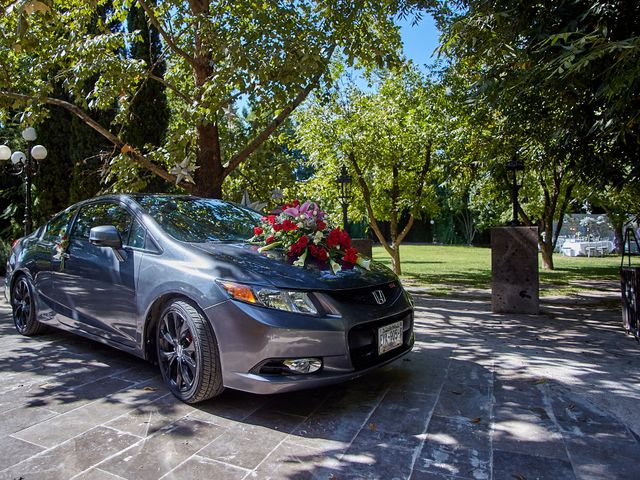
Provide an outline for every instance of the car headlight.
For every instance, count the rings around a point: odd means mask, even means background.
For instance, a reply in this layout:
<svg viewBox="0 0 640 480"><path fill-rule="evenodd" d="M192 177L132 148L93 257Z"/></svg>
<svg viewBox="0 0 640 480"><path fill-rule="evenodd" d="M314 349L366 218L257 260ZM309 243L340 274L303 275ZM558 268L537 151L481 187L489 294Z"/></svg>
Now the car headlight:
<svg viewBox="0 0 640 480"><path fill-rule="evenodd" d="M229 295L233 299L247 303L284 311L315 315L318 313L317 309L307 293L300 291L284 290L255 286L254 287L233 282L223 281L219 281L219 283Z"/></svg>

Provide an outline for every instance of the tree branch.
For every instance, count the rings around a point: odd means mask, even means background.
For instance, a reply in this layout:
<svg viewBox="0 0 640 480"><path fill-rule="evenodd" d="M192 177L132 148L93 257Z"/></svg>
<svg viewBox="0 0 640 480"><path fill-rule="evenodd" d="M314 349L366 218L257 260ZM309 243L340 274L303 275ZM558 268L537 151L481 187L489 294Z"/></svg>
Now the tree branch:
<svg viewBox="0 0 640 480"><path fill-rule="evenodd" d="M187 104L191 105L195 102L193 99L179 90L175 85L168 81L149 72L148 78L153 80L163 85L171 90L178 96L184 100Z"/></svg>
<svg viewBox="0 0 640 480"><path fill-rule="evenodd" d="M371 204L371 193L367 184L364 180L364 177L353 152L348 153L349 160L356 172L356 178L362 190L364 201L365 199L365 204L369 217L371 226L376 236L385 249L393 259L395 253L394 249L386 240L376 220Z"/></svg>
<svg viewBox="0 0 640 480"><path fill-rule="evenodd" d="M170 182L175 183L176 177L152 162L137 150L127 144L115 135L98 123L79 107L67 101L49 97L36 97L5 91L0 91L0 97L8 98L27 103L34 101L63 108L80 119L110 142L124 154L143 167L162 178ZM188 191L192 189L191 185L182 183L184 184L180 185Z"/></svg>
<svg viewBox="0 0 640 480"><path fill-rule="evenodd" d="M194 69L197 65L195 58L191 56L177 45L173 39L162 26L152 9L150 7L144 0L138 0L139 4L146 14L151 22L158 31L170 48L177 54L185 59Z"/></svg>
<svg viewBox="0 0 640 480"><path fill-rule="evenodd" d="M418 178L418 186L416 190L416 194L414 206L406 225L398 236L396 242L399 245L404 239L412 228L423 193L426 176L430 168L431 160L431 153L432 143L430 140L427 145L424 162Z"/></svg>
<svg viewBox="0 0 640 480"><path fill-rule="evenodd" d="M323 68L314 76L306 87L298 93L296 97L273 119L271 123L256 136L239 152L231 158L228 165L223 172L223 177L227 176L253 153L286 119L307 97L312 90L316 87L320 79L327 69ZM329 50L325 64L328 64L336 45L332 45Z"/></svg>

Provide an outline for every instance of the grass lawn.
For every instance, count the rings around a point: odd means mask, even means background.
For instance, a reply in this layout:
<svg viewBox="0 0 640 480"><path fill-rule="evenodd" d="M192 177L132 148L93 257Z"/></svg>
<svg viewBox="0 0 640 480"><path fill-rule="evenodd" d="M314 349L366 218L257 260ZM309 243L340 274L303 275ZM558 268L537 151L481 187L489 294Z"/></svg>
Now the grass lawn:
<svg viewBox="0 0 640 480"><path fill-rule="evenodd" d="M458 246L424 245L401 245L400 251L402 268L402 279L410 283L415 283L429 288L435 292L447 293L458 288L472 288L491 289L491 248ZM566 257L561 254L554 254L554 271L540 269L541 295L571 294L596 288L599 280L619 281L620 257L614 255L603 257ZM383 247L376 246L373 250L373 258L391 267L391 260Z"/></svg>

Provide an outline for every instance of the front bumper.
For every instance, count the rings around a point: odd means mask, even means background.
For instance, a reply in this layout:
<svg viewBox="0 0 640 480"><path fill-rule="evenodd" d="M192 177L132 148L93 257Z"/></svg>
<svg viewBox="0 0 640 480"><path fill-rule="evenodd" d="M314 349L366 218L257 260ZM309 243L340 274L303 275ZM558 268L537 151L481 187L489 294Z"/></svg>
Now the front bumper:
<svg viewBox="0 0 640 480"><path fill-rule="evenodd" d="M233 301L226 301L204 311L211 322L218 341L223 380L226 387L259 394L267 394L319 387L354 379L401 357L410 351L414 343L413 320L413 306L405 293L392 305L382 308L341 308L342 316L315 317L262 308ZM267 359L310 358L322 358L323 367L320 371L309 374L257 374L255 367ZM403 341L402 345L382 355L377 354L377 333L379 328L399 321L403 322Z"/></svg>

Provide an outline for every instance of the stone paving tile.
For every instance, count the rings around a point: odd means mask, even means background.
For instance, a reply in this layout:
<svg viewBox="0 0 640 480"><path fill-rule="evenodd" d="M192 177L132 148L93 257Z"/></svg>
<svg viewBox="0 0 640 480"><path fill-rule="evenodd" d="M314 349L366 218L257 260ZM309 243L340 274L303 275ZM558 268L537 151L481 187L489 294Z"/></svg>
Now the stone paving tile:
<svg viewBox="0 0 640 480"><path fill-rule="evenodd" d="M392 433L400 433L408 435L418 435L424 432L427 420L431 413L437 400L437 396L408 391L390 391L376 408L368 420L368 424L375 427L377 430Z"/></svg>
<svg viewBox="0 0 640 480"><path fill-rule="evenodd" d="M81 385L75 388L70 388L66 385L53 386L49 388L42 388L40 392L34 393L26 404L29 406L44 406L58 413L63 413L104 397L115 392L132 386L132 383L118 378L108 377Z"/></svg>
<svg viewBox="0 0 640 480"><path fill-rule="evenodd" d="M285 441L269 454L261 464L256 468L254 476L257 478L266 480L293 479L300 479L329 478L329 475L323 476L321 473L326 471L326 469L339 468L340 463L337 457L341 456L341 452L334 453L329 449L324 450L305 447L289 443Z"/></svg>
<svg viewBox="0 0 640 480"><path fill-rule="evenodd" d="M106 423L109 427L138 436L143 438L153 434L196 410L192 406L184 403L168 392L166 395L150 403L138 405L130 412Z"/></svg>
<svg viewBox="0 0 640 480"><path fill-rule="evenodd" d="M487 365L480 365L477 363L478 359L472 361L466 360L460 360L452 358L447 371L446 380L453 383L483 387L492 383L493 379L493 372L490 360Z"/></svg>
<svg viewBox="0 0 640 480"><path fill-rule="evenodd" d="M0 438L0 452L3 452L0 456L0 470L5 469L30 457L31 457L44 450L43 448L7 435L2 435Z"/></svg>
<svg viewBox="0 0 640 480"><path fill-rule="evenodd" d="M467 478L474 478L478 480L489 479L491 466L491 448L489 436L489 424L487 420L476 423L465 420L434 416L429 423L424 443L415 463L415 470L423 472Z"/></svg>
<svg viewBox="0 0 640 480"><path fill-rule="evenodd" d="M339 478L359 478L387 480L404 479L410 476L413 465L413 456L420 446L420 440L414 436L381 432L367 428L361 430L345 453L340 459L340 467L326 469Z"/></svg>
<svg viewBox="0 0 640 480"><path fill-rule="evenodd" d="M199 419L222 426L231 426L246 418L268 402L268 397L256 395L230 390L225 390L221 395L205 402L194 405L195 410L190 414L190 418Z"/></svg>
<svg viewBox="0 0 640 480"><path fill-rule="evenodd" d="M107 428L98 427L79 436L58 445L54 448L47 450L19 463L4 471L0 472L0 479L15 479L22 478L26 480L35 480L39 479L48 480L66 479L85 470L138 441L136 437Z"/></svg>
<svg viewBox="0 0 640 480"><path fill-rule="evenodd" d="M593 436L601 435L620 438L629 438L629 434L627 429L623 424L610 414L577 395L569 395L564 393L550 395L550 401L555 419L563 433L570 435L581 437L586 435Z"/></svg>
<svg viewBox="0 0 640 480"><path fill-rule="evenodd" d="M428 394L432 394L438 391L445 377L449 363L448 358L438 358L433 356L428 360L421 360L418 352L413 351L408 356L403 359L402 363L393 365L396 381L391 388L406 391L413 391Z"/></svg>
<svg viewBox="0 0 640 480"><path fill-rule="evenodd" d="M576 478L570 462L558 459L544 458L519 453L505 452L498 450L494 450L493 455L493 479L519 479L523 478L529 480L571 480ZM602 477L603 479L612 477Z"/></svg>
<svg viewBox="0 0 640 480"><path fill-rule="evenodd" d="M14 437L49 448L68 440L84 432L88 431L109 420L127 412L126 406L119 404L106 403L101 401L92 403L66 413L54 417L15 433Z"/></svg>
<svg viewBox="0 0 640 480"><path fill-rule="evenodd" d="M159 478L186 460L207 444L222 434L224 430L220 427L208 423L195 420L181 419L153 435L142 440L137 439L138 443L114 456L99 464L100 469L130 480L149 480Z"/></svg>
<svg viewBox="0 0 640 480"><path fill-rule="evenodd" d="M173 470L161 478L164 480L192 480L196 479L217 480L228 480L243 479L251 471L237 467L199 456L195 455ZM260 476L259 478L269 478Z"/></svg>
<svg viewBox="0 0 640 480"><path fill-rule="evenodd" d="M201 456L235 466L247 469L254 469L287 437L287 433L256 425L238 423L237 425L228 429L212 442L197 453Z"/></svg>
<svg viewBox="0 0 640 480"><path fill-rule="evenodd" d="M121 477L104 471L97 468L93 468L73 477L73 480L121 480Z"/></svg>
<svg viewBox="0 0 640 480"><path fill-rule="evenodd" d="M21 406L12 410L8 410L0 414L0 436L12 434L48 419L58 415L56 412L43 407L29 407Z"/></svg>
<svg viewBox="0 0 640 480"><path fill-rule="evenodd" d="M327 387L314 389L310 392L303 391L272 395L267 398L266 407L279 412L288 414L306 417L313 413L320 405L322 405L333 392L333 387Z"/></svg>
<svg viewBox="0 0 640 480"><path fill-rule="evenodd" d="M488 419L491 407L490 386L486 385L482 386L454 383L446 381L442 386L440 395L434 411L434 415L453 417L462 417L470 419Z"/></svg>
<svg viewBox="0 0 640 480"><path fill-rule="evenodd" d="M601 440L586 436L581 438L573 437L566 440L567 447L576 476L581 480L614 479L627 479L638 478L638 459L640 459L640 444L634 440Z"/></svg>
<svg viewBox="0 0 640 480"><path fill-rule="evenodd" d="M493 428L491 433L493 448L504 451L532 455L549 458L556 458L568 461L566 450L562 436L557 425L547 417L546 421L540 418L545 416L544 411L513 407L502 407L494 411Z"/></svg>

